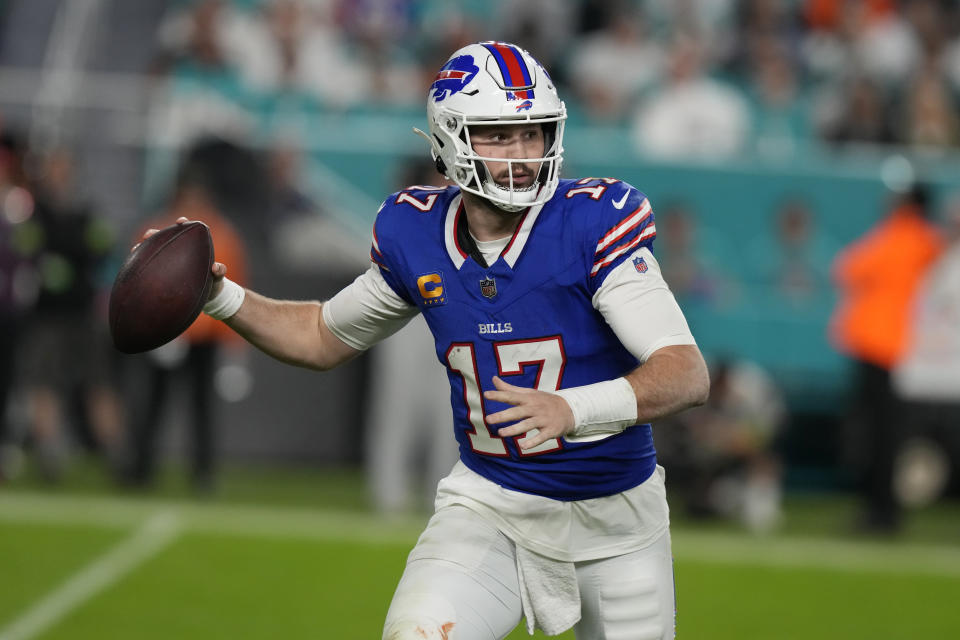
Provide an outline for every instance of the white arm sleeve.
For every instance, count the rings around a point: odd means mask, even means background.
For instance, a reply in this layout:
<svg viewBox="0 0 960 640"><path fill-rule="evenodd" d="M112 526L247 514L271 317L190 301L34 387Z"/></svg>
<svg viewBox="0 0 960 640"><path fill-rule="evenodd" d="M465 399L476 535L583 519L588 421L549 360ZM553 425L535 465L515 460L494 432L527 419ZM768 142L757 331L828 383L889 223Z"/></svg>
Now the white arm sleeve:
<svg viewBox="0 0 960 640"><path fill-rule="evenodd" d="M418 307L411 305L395 293L384 279L376 265L372 266L323 305L322 310L324 322L333 334L349 346L359 350L365 350L401 329L409 320L419 313Z"/></svg>
<svg viewBox="0 0 960 640"><path fill-rule="evenodd" d="M593 297L593 305L603 316L626 349L643 363L657 350L670 345L692 345L696 344L681 310L661 273L659 265L651 252L645 247L638 250L609 274ZM642 258L648 268L642 273L634 267L633 258Z"/></svg>

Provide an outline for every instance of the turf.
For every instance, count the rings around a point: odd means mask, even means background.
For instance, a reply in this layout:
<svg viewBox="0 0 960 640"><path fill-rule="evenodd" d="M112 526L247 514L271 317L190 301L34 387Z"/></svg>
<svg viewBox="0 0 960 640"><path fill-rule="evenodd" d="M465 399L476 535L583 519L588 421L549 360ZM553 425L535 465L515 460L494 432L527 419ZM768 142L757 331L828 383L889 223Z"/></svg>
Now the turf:
<svg viewBox="0 0 960 640"><path fill-rule="evenodd" d="M14 524L0 521L0 625L41 597L54 585L82 568L89 560L118 542L125 533L122 529L116 529L65 524L20 523Z"/></svg>
<svg viewBox="0 0 960 640"><path fill-rule="evenodd" d="M392 590L417 531L413 523L390 523L348 512L293 509L270 509L107 498L59 497L25 493L0 497L0 564L4 569L0 589L0 630L39 597L137 529L137 525L156 511L178 514L183 530L163 551L78 607L39 637L81 640L106 637L206 639L211 638L377 638ZM953 600L960 589L960 554L950 549L884 544L827 543L808 538L756 542L721 533L677 532L675 546L679 601L678 638L949 638L960 622ZM519 629L510 638L528 637Z"/></svg>
<svg viewBox="0 0 960 640"><path fill-rule="evenodd" d="M137 533L143 523L160 513L175 518L180 531L160 551L84 601L35 638L83 640L108 637L207 640L211 638L309 638L376 639L404 560L424 521L424 515L386 521L370 514L361 475L349 470L226 469L217 494L195 497L173 469L155 490L145 493L116 489L102 474L80 465L58 488L43 487L28 475L0 491L0 640L8 640L4 630L67 580ZM791 496L783 532L766 538L747 537L728 522L690 522L677 512L673 529L679 602L678 637L709 640L820 638L868 639L948 638L960 627L960 610L953 604L960 589L960 506L948 502L911 515L907 531L897 541L853 537L846 526L855 505L846 497ZM529 638L521 628L510 639ZM572 640L572 631L557 637Z"/></svg>
<svg viewBox="0 0 960 640"><path fill-rule="evenodd" d="M264 540L189 533L176 544L59 625L47 638L77 639L102 637L106 620L109 636L161 640L172 638L379 638L382 621L406 552L406 544L382 545L344 541L335 543L304 540Z"/></svg>
<svg viewBox="0 0 960 640"><path fill-rule="evenodd" d="M784 640L818 638L870 639L948 638L954 635L960 624L960 615L952 603L960 586L960 578L893 573L863 574L837 570L738 566L677 561L678 615L678 638L774 638Z"/></svg>

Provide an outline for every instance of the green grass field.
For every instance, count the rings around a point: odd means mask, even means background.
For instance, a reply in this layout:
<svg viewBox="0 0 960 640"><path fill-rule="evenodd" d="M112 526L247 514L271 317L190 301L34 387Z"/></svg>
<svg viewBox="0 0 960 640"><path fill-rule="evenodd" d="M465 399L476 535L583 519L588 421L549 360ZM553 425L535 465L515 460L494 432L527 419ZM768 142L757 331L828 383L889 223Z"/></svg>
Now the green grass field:
<svg viewBox="0 0 960 640"><path fill-rule="evenodd" d="M228 474L218 496L198 501L171 484L152 495L131 495L83 481L50 491L26 480L0 490L0 640L118 638L168 639L305 638L377 639L392 590L424 519L385 521L367 513L359 475L244 471ZM837 518L848 505L833 499L794 499L785 533L765 538L746 537L725 524L703 529L681 521L674 526L679 638L736 639L842 638L846 639L953 638L960 628L960 543L960 509L951 504L916 516L903 540L884 542L835 535L824 521ZM519 628L510 639L529 637Z"/></svg>

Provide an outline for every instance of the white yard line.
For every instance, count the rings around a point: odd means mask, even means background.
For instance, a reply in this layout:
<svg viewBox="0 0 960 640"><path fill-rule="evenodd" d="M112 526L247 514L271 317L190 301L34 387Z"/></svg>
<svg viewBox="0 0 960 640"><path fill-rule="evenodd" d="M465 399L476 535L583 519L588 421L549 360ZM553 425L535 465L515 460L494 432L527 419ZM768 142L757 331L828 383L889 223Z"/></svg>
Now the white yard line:
<svg viewBox="0 0 960 640"><path fill-rule="evenodd" d="M177 537L182 529L178 518L173 512L163 511L151 517L129 537L73 575L4 628L0 629L0 640L27 640L41 634L66 616L102 591L115 583L161 551Z"/></svg>

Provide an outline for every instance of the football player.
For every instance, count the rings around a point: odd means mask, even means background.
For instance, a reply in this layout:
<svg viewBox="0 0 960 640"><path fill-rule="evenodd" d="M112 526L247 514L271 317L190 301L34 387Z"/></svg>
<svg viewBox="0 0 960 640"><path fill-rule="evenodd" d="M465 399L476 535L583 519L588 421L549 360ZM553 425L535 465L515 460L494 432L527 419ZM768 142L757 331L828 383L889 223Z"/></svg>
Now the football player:
<svg viewBox="0 0 960 640"><path fill-rule="evenodd" d="M438 487L434 514L410 556L387 615L383 637L392 640L481 640L505 638L524 618L531 634L536 626L551 635L572 627L580 640L606 638L657 639L674 637L674 586L663 469L658 466L649 422L706 401L709 385L706 365L653 256L654 216L646 196L630 185L612 178L560 179L566 111L546 70L524 50L508 43L484 42L457 50L436 76L427 99L428 141L439 170L455 184L449 187L414 186L389 196L380 208L373 230L370 269L326 303L273 300L224 279L226 266L214 264L217 281L206 310L274 358L323 371L351 359L422 313L434 336L436 355L446 369L460 460Z"/></svg>

